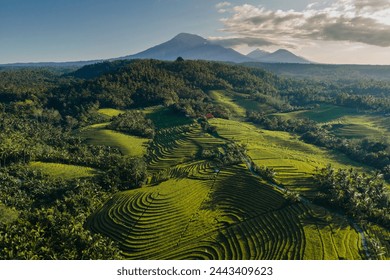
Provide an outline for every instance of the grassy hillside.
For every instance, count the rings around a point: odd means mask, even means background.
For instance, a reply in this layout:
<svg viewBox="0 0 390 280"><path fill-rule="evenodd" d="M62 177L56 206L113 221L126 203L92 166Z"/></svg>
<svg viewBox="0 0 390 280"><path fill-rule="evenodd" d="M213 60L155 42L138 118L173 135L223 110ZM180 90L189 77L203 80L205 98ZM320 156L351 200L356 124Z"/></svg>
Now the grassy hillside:
<svg viewBox="0 0 390 280"><path fill-rule="evenodd" d="M390 129L389 125L381 115L363 113L359 112L355 109L327 104L323 104L310 110L297 111L286 113L278 113L274 115L287 119L296 118L307 118L321 124L328 124L333 126L332 131L337 135L349 139L359 139L368 137L368 138L376 140L386 139L390 139Z"/></svg>
<svg viewBox="0 0 390 280"><path fill-rule="evenodd" d="M107 129L105 128L108 123L103 123L101 124L96 124L82 129L79 133L80 136L86 139L87 143L95 145L111 146L119 148L121 152L125 155L132 156L142 156L146 151L147 144L149 139L128 135Z"/></svg>
<svg viewBox="0 0 390 280"><path fill-rule="evenodd" d="M276 179L287 188L302 191L316 191L316 186L312 179L312 175L316 168L322 168L329 164L331 164L337 168L347 168L352 166L361 170L369 171L369 168L363 168L360 164L353 162L344 156L305 143L297 139L297 137L287 132L283 132L264 130L252 124L244 123L236 121L219 119L214 119L209 122L217 127L218 135L229 140L237 142L246 145L248 151L248 155L257 165L271 167L276 171Z"/></svg>
<svg viewBox="0 0 390 280"><path fill-rule="evenodd" d="M149 150L150 185L140 189L119 193L110 200L91 217L89 224L93 230L109 236L118 242L125 257L131 259L356 259L363 258L360 235L349 225L348 221L322 208L305 203L288 201L281 191L253 175L244 164L228 166L222 166L213 161L199 159L202 150L221 147L231 140L247 143L249 156L275 148L274 153L286 158L292 173L296 175L305 173L309 179L313 165L289 157L302 155L313 147L299 146L297 140L295 149L287 151L286 147L279 146L275 140L268 142L274 135L268 135L251 125L233 121L214 119L209 122L217 127L219 138L202 131L198 125L175 126L159 130ZM265 158L255 160L265 160L266 164L280 164L277 159ZM253 145L264 140L263 146ZM285 138L279 136L280 141L289 141Z"/></svg>
<svg viewBox="0 0 390 280"><path fill-rule="evenodd" d="M235 99L235 95L234 93L230 93L226 91L218 91L214 90L209 93L211 97L214 101L215 102L222 105L229 110L232 116L235 117L239 117L243 118L246 114L246 109L241 106L237 104Z"/></svg>
<svg viewBox="0 0 390 280"><path fill-rule="evenodd" d="M319 106L310 110L306 110L298 111L287 113L283 113L275 114L287 118L307 118L320 123L324 123L334 121L342 117L356 116L360 114L354 109L344 107L325 104Z"/></svg>
<svg viewBox="0 0 390 280"><path fill-rule="evenodd" d="M91 168L87 167L73 165L56 163L40 162L31 162L30 165L33 169L36 169L47 175L58 178L68 179L81 178L90 177L96 175L97 171Z"/></svg>

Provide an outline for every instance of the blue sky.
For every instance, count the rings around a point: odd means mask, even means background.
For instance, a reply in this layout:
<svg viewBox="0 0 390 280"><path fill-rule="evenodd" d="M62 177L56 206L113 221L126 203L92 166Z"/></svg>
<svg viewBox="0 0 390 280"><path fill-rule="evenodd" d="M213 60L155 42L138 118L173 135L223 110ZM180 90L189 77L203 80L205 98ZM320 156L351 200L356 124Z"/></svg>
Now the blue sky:
<svg viewBox="0 0 390 280"><path fill-rule="evenodd" d="M386 20L390 14L390 0L297 0L293 1L271 0L224 1L206 0L145 0L141 1L123 0L0 0L0 63L43 61L70 61L117 57L135 53L170 39L180 32L194 33L210 39L218 40L222 43L244 53L248 52L257 47L271 51L281 48L285 48L315 61L329 63L357 63L390 64L390 22Z"/></svg>

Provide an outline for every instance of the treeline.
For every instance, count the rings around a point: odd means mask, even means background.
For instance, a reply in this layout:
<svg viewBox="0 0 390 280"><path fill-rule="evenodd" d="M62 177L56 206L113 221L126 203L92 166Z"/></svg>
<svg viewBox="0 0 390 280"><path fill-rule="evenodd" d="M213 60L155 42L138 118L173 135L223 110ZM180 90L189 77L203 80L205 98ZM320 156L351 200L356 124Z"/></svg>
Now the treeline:
<svg viewBox="0 0 390 280"><path fill-rule="evenodd" d="M234 143L229 143L222 146L221 145L221 149L217 148L211 149L202 149L200 157L212 161L219 168L227 166L234 165L242 163L245 159L244 155L245 153L245 147L237 145Z"/></svg>
<svg viewBox="0 0 390 280"><path fill-rule="evenodd" d="M71 83L76 78L63 76L65 69L49 68L17 68L0 71L0 102L4 108L19 102L29 102L40 108L44 108L47 101L49 91L62 85Z"/></svg>
<svg viewBox="0 0 390 280"><path fill-rule="evenodd" d="M155 130L153 122L149 119L147 119L143 113L136 111L127 111L127 112L120 114L117 116L112 118L110 123L107 127L110 129L130 134L149 138L153 138L155 134Z"/></svg>
<svg viewBox="0 0 390 280"><path fill-rule="evenodd" d="M345 211L351 217L359 221L372 221L381 225L386 228L390 228L390 214L389 210L390 202L390 195L388 189L379 173L370 176L366 174L362 174L352 169L347 170L343 169L336 170L329 166L318 171L315 177L319 185L321 194L319 196L320 199L325 199L326 202Z"/></svg>
<svg viewBox="0 0 390 280"><path fill-rule="evenodd" d="M354 83L357 81L368 81L377 82L378 84L387 83L390 79L390 67L387 65L346 65L324 64L306 64L284 63L267 63L249 62L243 64L248 66L261 68L276 74L297 79L307 79L320 81L337 82L341 82L345 84Z"/></svg>
<svg viewBox="0 0 390 280"><path fill-rule="evenodd" d="M281 98L288 100L289 104L294 107L311 106L318 103L324 103L353 108L363 112L372 112L386 114L390 114L390 82L384 82L369 80L354 80L346 82L344 81L328 81L281 79L277 83L278 92Z"/></svg>
<svg viewBox="0 0 390 280"><path fill-rule="evenodd" d="M91 178L77 179L69 179L53 178L43 174L25 164L13 164L0 168L0 211L2 215L0 222L0 259L121 259L119 247L108 238L98 234L91 233L87 226L88 217L113 194L121 190L126 190L141 186L145 181L147 177L146 165L142 158L135 159L123 157L115 157L105 171L97 170L97 175Z"/></svg>
<svg viewBox="0 0 390 280"><path fill-rule="evenodd" d="M0 181L1 189L0 196L2 208L8 209L0 221L0 260L14 260L25 259L29 260L40 259L48 260L63 259L121 259L120 252L116 244L106 237L98 234L92 234L85 226L87 217L109 197L110 193L105 190L98 184L92 181L84 180L72 180L52 179L24 165L16 165L0 168Z"/></svg>

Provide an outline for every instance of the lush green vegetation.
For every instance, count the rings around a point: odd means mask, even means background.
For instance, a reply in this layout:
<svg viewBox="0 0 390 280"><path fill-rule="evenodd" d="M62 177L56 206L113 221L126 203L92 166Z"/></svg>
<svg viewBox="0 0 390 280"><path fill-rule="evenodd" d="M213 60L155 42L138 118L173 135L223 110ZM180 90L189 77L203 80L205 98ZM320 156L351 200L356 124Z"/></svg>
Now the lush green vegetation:
<svg viewBox="0 0 390 280"><path fill-rule="evenodd" d="M354 65L352 64L348 65L326 64L305 64L283 63L263 63L254 62L250 63L244 63L245 66L258 67L283 76L303 79L323 81L340 81L344 83L354 84L361 83L362 81L366 83L370 81L378 87L386 83L390 78L390 67L387 65Z"/></svg>
<svg viewBox="0 0 390 280"><path fill-rule="evenodd" d="M142 113L138 111L128 111L112 118L110 123L107 128L121 132L134 135L141 136L139 137L153 138L155 133L153 122L149 119L146 119Z"/></svg>
<svg viewBox="0 0 390 280"><path fill-rule="evenodd" d="M365 174L360 174L353 169L347 170L334 170L329 166L322 169L316 176L321 192L319 195L335 206L343 209L354 218L358 220L372 220L386 227L390 227L389 198L389 192L378 172L375 176L368 176Z"/></svg>
<svg viewBox="0 0 390 280"><path fill-rule="evenodd" d="M330 259L389 259L389 199L387 182L390 178L389 137L390 127L386 120L390 106L387 82L363 80L297 80L281 78L260 69L202 61L174 61L137 60L108 62L84 67L72 73L48 69L0 70L0 259Z"/></svg>

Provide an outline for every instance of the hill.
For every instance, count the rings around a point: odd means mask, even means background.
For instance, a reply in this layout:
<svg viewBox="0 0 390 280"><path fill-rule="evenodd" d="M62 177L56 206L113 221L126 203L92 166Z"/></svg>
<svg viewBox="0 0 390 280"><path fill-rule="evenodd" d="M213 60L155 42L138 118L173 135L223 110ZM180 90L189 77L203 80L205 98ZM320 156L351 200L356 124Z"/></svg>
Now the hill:
<svg viewBox="0 0 390 280"><path fill-rule="evenodd" d="M79 83L57 88L53 97L49 99L49 104L65 114L76 115L83 114L90 107L97 103L102 107L115 108L130 108L163 104L173 108L184 115L197 116L213 113L215 116L226 117L229 112L223 105L211 103L208 91L214 89L232 89L245 93L257 91L264 94L271 95L276 92L274 83L278 78L260 69L239 67L215 62L195 61L179 61L171 62L152 60L133 60L125 62L108 62L103 64L91 65L74 72L75 77L88 79ZM78 94L83 90L83 95Z"/></svg>
<svg viewBox="0 0 390 280"><path fill-rule="evenodd" d="M271 63L249 62L244 64L251 67L257 67L275 73L275 74L291 78L325 80L341 80L358 81L364 79L373 79L379 81L390 81L390 66L382 65L341 65L319 64L284 63Z"/></svg>

